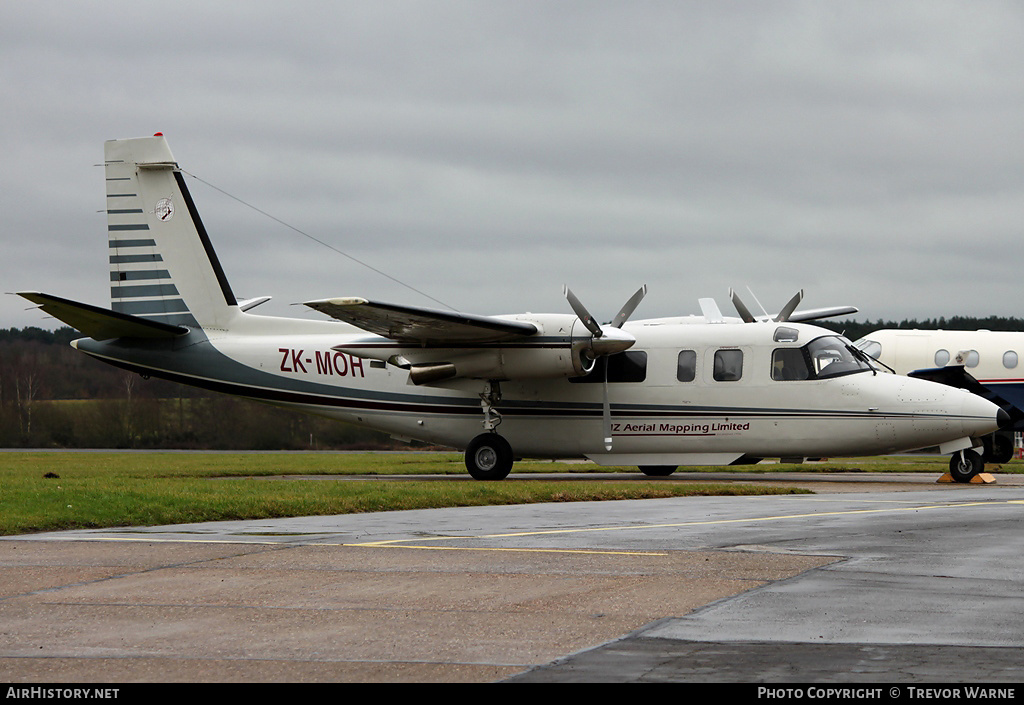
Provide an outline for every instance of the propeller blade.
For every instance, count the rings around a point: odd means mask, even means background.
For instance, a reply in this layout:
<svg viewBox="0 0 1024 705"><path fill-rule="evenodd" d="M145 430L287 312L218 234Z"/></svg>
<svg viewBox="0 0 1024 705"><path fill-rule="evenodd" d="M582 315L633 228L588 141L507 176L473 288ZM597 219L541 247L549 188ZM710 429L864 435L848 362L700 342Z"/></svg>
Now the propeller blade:
<svg viewBox="0 0 1024 705"><path fill-rule="evenodd" d="M804 291L801 289L783 308L774 320L777 322L782 322L789 321L792 314L801 301L804 295Z"/></svg>
<svg viewBox="0 0 1024 705"><path fill-rule="evenodd" d="M592 336L586 351L591 357L604 357L604 374L602 396L602 421L604 444L607 451L611 451L613 442L609 393L608 362L607 356L622 352L632 346L637 341L633 335L620 329L648 292L646 285L639 288L625 303L609 325L608 330L603 330L586 308L565 284L562 291L573 310L585 327L591 332Z"/></svg>
<svg viewBox="0 0 1024 705"><path fill-rule="evenodd" d="M587 329L591 332L594 337L600 337L604 334L601 328L586 308L567 286L564 286L563 292L570 304L573 310Z"/></svg>
<svg viewBox="0 0 1024 705"><path fill-rule="evenodd" d="M629 317L634 311L645 296L647 292L647 287L645 284L633 294L626 302L612 321L610 325L616 328L621 328L623 324L627 321Z"/></svg>
<svg viewBox="0 0 1024 705"><path fill-rule="evenodd" d="M603 422L604 442L606 451L611 451L612 447L611 415L610 408L608 378L608 359L605 359L603 389Z"/></svg>
<svg viewBox="0 0 1024 705"><path fill-rule="evenodd" d="M729 293L730 298L740 317L746 323L751 323L757 321L740 299L738 295L731 287Z"/></svg>

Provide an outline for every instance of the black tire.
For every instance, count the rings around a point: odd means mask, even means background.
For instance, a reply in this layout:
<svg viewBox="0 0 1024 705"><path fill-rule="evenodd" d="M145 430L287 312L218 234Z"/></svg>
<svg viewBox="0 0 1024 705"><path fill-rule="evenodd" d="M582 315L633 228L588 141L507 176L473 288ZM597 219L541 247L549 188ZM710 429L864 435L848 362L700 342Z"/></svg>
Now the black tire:
<svg viewBox="0 0 1024 705"><path fill-rule="evenodd" d="M954 481L962 483L967 483L984 468L984 464L980 454L972 450L963 450L965 451L953 453L949 465L950 475Z"/></svg>
<svg viewBox="0 0 1024 705"><path fill-rule="evenodd" d="M670 476L677 468L677 466L639 466L640 471L647 476L655 477Z"/></svg>
<svg viewBox="0 0 1024 705"><path fill-rule="evenodd" d="M465 463L469 472L474 479L486 481L502 480L510 473L514 460L512 450L508 442L496 433L490 432L475 437L469 444L465 452Z"/></svg>

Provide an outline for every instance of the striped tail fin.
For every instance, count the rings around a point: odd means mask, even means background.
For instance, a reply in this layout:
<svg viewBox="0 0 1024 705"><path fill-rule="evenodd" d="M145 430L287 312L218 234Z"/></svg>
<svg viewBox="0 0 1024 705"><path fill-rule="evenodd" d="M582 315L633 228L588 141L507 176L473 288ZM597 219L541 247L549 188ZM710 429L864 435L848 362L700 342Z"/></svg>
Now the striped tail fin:
<svg viewBox="0 0 1024 705"><path fill-rule="evenodd" d="M230 321L240 310L178 167L162 134L153 137L114 140L105 142L105 162L111 295L112 309L117 312L168 324L195 327L227 328Z"/></svg>

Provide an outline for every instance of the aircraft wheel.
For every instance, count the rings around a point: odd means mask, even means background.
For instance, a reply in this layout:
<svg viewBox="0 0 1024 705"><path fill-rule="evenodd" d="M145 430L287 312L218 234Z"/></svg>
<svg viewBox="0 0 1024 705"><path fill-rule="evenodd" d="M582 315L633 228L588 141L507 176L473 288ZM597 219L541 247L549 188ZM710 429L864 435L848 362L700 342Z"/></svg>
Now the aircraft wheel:
<svg viewBox="0 0 1024 705"><path fill-rule="evenodd" d="M971 479L983 469L983 461L980 454L972 450L964 450L964 451L953 453L949 464L950 474L954 481L962 483L970 482Z"/></svg>
<svg viewBox="0 0 1024 705"><path fill-rule="evenodd" d="M647 476L658 477L671 475L677 468L677 466L639 466L640 471Z"/></svg>
<svg viewBox="0 0 1024 705"><path fill-rule="evenodd" d="M496 433L490 432L478 435L469 444L465 452L465 461L467 469L474 479L487 481L502 480L510 473L514 460L512 450L508 442Z"/></svg>

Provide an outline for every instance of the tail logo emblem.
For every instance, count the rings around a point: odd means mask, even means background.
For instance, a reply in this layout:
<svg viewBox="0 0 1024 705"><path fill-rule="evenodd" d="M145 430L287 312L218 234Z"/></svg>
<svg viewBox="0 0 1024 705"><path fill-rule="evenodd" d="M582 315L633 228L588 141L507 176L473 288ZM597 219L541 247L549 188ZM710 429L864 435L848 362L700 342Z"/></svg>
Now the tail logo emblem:
<svg viewBox="0 0 1024 705"><path fill-rule="evenodd" d="M169 198L164 198L156 203L154 211L160 221L169 221L172 217L174 213L174 208L172 200Z"/></svg>

